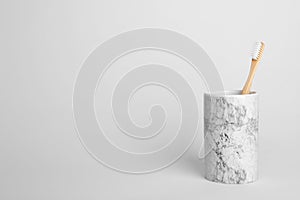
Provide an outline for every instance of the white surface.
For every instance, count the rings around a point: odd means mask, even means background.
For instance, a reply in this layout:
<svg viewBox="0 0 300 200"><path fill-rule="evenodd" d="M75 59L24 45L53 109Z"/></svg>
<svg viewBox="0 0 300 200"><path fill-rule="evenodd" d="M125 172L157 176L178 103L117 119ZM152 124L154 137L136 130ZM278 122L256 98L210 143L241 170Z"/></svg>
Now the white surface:
<svg viewBox="0 0 300 200"><path fill-rule="evenodd" d="M299 114L299 62L300 6L298 1L185 1L117 1L113 0L105 1L23 1L0 1L0 45L0 85L1 91L0 134L0 199L163 199L219 199L294 198L298 195L300 158L298 154L300 142ZM73 122L71 104L73 83L81 64L93 48L115 34L140 27L154 27L171 29L187 35L200 44L214 61L222 77L226 89L240 89L244 83L248 72L248 60L253 41L262 40L266 43L265 53L256 75L253 87L260 95L260 119L259 180L253 184L245 185L225 185L208 182L203 178L201 161L196 160L200 143L198 138L184 157L172 166L156 173L144 175L134 175L118 173L99 164L85 151L76 135Z"/></svg>

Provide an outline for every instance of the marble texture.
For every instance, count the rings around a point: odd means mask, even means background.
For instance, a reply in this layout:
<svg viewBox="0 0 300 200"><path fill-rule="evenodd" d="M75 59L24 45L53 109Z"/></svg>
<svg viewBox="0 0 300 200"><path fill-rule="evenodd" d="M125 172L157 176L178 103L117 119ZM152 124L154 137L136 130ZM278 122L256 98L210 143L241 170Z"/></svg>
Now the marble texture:
<svg viewBox="0 0 300 200"><path fill-rule="evenodd" d="M252 182L257 179L257 157L258 135L258 94L240 95L238 91L232 91L225 94L204 94L204 126L205 148L205 178L211 181L232 184L239 184Z"/></svg>

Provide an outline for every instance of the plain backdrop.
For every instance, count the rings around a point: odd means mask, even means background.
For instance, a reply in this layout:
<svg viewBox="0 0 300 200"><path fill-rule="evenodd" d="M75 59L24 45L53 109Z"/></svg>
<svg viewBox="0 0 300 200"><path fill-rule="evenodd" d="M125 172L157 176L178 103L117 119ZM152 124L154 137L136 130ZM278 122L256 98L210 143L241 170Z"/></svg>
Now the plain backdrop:
<svg viewBox="0 0 300 200"><path fill-rule="evenodd" d="M102 0L98 1L58 0L47 1L41 0L0 0L0 195L0 199L181 199L219 199L298 198L300 158L298 153L300 144L299 111L299 101L300 3L295 0L275 1L235 1L231 0L223 1L210 0L206 1L153 0L149 1ZM98 44L118 33L144 27L165 28L179 32L191 38L204 48L215 64L221 76L226 89L241 89L248 72L249 51L254 41L261 40L265 41L266 47L262 62L258 69L253 88L260 93L260 142L259 180L253 184L241 185L223 185L209 182L203 178L202 161L197 159L201 134L184 156L172 166L158 172L144 175L133 175L116 172L102 165L90 156L82 146L76 134L72 113L72 89L78 72L83 61Z"/></svg>

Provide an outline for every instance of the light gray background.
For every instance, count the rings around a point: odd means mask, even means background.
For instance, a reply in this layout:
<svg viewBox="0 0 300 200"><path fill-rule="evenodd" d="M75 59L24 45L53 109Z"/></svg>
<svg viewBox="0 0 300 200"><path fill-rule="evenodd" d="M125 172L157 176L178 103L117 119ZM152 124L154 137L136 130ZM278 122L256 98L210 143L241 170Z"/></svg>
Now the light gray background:
<svg viewBox="0 0 300 200"><path fill-rule="evenodd" d="M296 197L300 178L299 137L299 64L300 6L298 1L173 1L120 1L111 0L107 1L31 1L2 1L0 3L0 77L1 99L0 122L0 199L148 199L161 198L183 199L220 198L224 199L281 198ZM262 39L266 44L265 54L257 72L253 88L260 93L260 178L257 183L246 185L225 185L208 182L203 178L202 163L196 159L200 143L198 138L188 152L177 162L169 168L152 174L140 175L121 174L105 167L96 161L85 151L76 135L72 114L72 92L74 81L82 63L92 49L112 36L125 31L144 27L166 28L185 34L200 44L214 61L222 77L226 89L241 89L248 72L248 51L254 41Z"/></svg>

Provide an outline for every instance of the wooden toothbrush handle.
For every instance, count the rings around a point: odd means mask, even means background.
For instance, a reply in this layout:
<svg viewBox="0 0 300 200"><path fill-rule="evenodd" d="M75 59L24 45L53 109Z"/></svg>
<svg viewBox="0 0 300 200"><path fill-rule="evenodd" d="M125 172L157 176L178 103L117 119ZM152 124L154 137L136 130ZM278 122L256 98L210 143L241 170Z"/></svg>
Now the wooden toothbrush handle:
<svg viewBox="0 0 300 200"><path fill-rule="evenodd" d="M243 94L249 94L250 92L250 90L252 83L256 70L258 62L258 60L252 60L251 65L250 71L246 82L243 88L242 93Z"/></svg>

